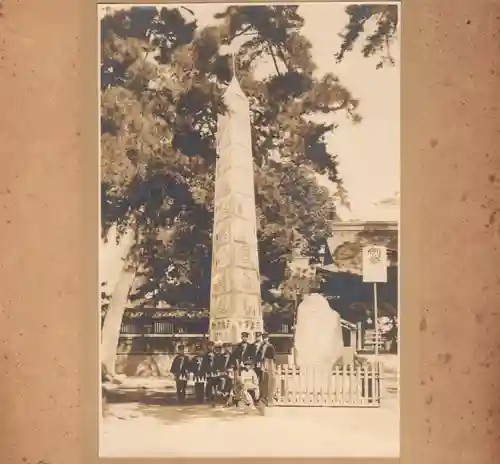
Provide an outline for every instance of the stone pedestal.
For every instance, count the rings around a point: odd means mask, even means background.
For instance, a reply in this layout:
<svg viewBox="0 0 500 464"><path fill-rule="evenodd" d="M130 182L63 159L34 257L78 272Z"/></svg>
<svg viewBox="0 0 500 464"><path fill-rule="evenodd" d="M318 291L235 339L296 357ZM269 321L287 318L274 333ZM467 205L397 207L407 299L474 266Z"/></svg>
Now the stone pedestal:
<svg viewBox="0 0 500 464"><path fill-rule="evenodd" d="M216 168L212 262L210 317L210 339L238 343L242 331L254 332L263 330L257 239L253 163L249 107L248 101L234 77L223 97L228 112L219 116L217 140L218 146L218 157Z"/></svg>

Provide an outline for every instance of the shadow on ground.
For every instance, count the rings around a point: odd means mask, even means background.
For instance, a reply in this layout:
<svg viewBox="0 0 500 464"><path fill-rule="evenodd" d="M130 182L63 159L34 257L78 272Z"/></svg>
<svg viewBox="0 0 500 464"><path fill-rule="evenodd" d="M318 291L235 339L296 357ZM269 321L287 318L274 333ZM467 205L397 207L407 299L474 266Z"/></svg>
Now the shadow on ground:
<svg viewBox="0 0 500 464"><path fill-rule="evenodd" d="M106 398L108 403L138 403L148 405L177 405L177 400L175 392L171 391L166 391L147 389L131 389L127 390L107 391ZM194 404L194 399L188 398L185 404Z"/></svg>
<svg viewBox="0 0 500 464"><path fill-rule="evenodd" d="M156 418L166 423L171 422L179 422L202 418L216 418L223 421L229 421L238 418L244 418L260 414L257 410L251 410L247 408L243 409L234 407L228 408L215 407L208 405L190 405L168 406L160 408L150 405L140 405L139 409L146 415Z"/></svg>
<svg viewBox="0 0 500 464"><path fill-rule="evenodd" d="M223 421L237 418L265 414L262 409L253 410L248 408L240 408L236 407L224 408L220 406L215 407L210 404L200 404L196 403L192 389L188 386L187 397L183 404L179 404L175 391L171 385L157 385L153 388L136 385L107 385L104 389L106 407L104 415L108 417L116 417L123 420L135 418L141 416L147 416L160 420L165 423L175 422L176 423L190 421L201 418L216 418ZM112 404L123 405L118 415L114 414L115 409Z"/></svg>
<svg viewBox="0 0 500 464"><path fill-rule="evenodd" d="M104 417L115 417L122 420L134 419L143 416L154 418L166 424L173 423L177 424L203 418L215 418L222 421L230 421L239 418L244 418L264 414L264 410L233 407L228 408L216 407L204 404L161 405L153 403L136 402L124 404L125 408L120 408L120 413L114 414L115 409L111 403Z"/></svg>

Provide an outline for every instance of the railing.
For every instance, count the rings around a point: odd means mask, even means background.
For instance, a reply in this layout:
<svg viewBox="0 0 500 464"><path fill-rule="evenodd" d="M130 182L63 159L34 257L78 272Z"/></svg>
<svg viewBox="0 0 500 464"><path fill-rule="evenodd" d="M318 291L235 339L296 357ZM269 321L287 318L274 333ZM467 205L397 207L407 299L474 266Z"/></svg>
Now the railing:
<svg viewBox="0 0 500 464"><path fill-rule="evenodd" d="M276 404L282 406L368 407L380 407L380 368L378 363L367 363L360 366L347 365L326 369L315 368L301 369L294 366L282 366L276 370Z"/></svg>
<svg viewBox="0 0 500 464"><path fill-rule="evenodd" d="M173 334L175 328L174 323L170 322L154 322L153 325L153 331L154 333L163 334ZM182 330L182 326L180 329Z"/></svg>
<svg viewBox="0 0 500 464"><path fill-rule="evenodd" d="M140 326L136 324L132 323L123 322L121 326L121 334L137 335L140 334L144 333L143 326Z"/></svg>
<svg viewBox="0 0 500 464"><path fill-rule="evenodd" d="M121 330L121 336L128 336L140 335L149 336L166 336L180 334L191 334L196 335L208 333L208 319L204 320L202 319L194 322L190 321L186 323L186 321L173 319L169 320L136 320L131 319L122 321Z"/></svg>
<svg viewBox="0 0 500 464"><path fill-rule="evenodd" d="M371 353L375 351L375 346L378 345L379 351L381 353L386 353L387 351L386 344L389 340L386 334L379 331L378 338L374 329L369 329L365 331L363 339L363 344L361 352Z"/></svg>
<svg viewBox="0 0 500 464"><path fill-rule="evenodd" d="M196 335L208 333L209 326L208 319L203 319L195 321L187 321L180 318L174 318L167 320L160 320L140 319L133 319L123 320L121 327L121 334L123 337L144 335L145 336L169 336L178 334L187 335ZM291 323L286 322L279 324L274 324L265 328L269 333L273 335L293 336L293 331Z"/></svg>

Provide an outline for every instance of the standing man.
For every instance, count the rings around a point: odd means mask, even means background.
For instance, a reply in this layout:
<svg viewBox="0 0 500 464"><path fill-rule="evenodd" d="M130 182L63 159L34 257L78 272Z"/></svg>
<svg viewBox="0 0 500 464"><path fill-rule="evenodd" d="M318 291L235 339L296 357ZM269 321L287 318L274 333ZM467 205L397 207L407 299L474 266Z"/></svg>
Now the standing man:
<svg viewBox="0 0 500 464"><path fill-rule="evenodd" d="M204 355L202 363L202 372L206 380L206 384L205 395L206 400L211 402L214 398L214 390L215 384L217 380L216 371L215 361L214 342L210 340L207 345L207 353Z"/></svg>
<svg viewBox="0 0 500 464"><path fill-rule="evenodd" d="M254 338L255 340L253 346L254 344L254 353L258 350L263 342L262 332L258 331L254 333Z"/></svg>
<svg viewBox="0 0 500 464"><path fill-rule="evenodd" d="M233 362L239 373L243 364L249 361L253 361L253 347L249 344L248 340L249 334L248 332L241 332L241 341L237 344L233 353Z"/></svg>
<svg viewBox="0 0 500 464"><path fill-rule="evenodd" d="M220 373L222 374L226 372L229 367L234 367L230 364L232 364L232 353L231 344L227 342L226 342L222 344L222 352L218 358L219 359L217 368Z"/></svg>
<svg viewBox="0 0 500 464"><path fill-rule="evenodd" d="M184 354L184 345L179 345L177 349L178 353L173 360L170 372L175 376L177 396L179 403L183 403L185 401L186 393L186 389L189 370L189 358Z"/></svg>
<svg viewBox="0 0 500 464"><path fill-rule="evenodd" d="M272 406L274 401L275 385L274 371L276 359L276 352L274 347L270 342L268 333L263 333L262 335L263 341L260 349L261 351L263 365L262 372L262 376L260 384L261 400L262 403L268 406Z"/></svg>
<svg viewBox="0 0 500 464"><path fill-rule="evenodd" d="M222 346L223 351L218 358L217 370L219 373L218 387L219 391L223 393L227 393L227 388L231 389L230 381L229 370L234 367L232 361L233 361L231 345L230 343L225 342Z"/></svg>
<svg viewBox="0 0 500 464"><path fill-rule="evenodd" d="M214 399L216 402L220 395L220 388L222 376L222 347L223 345L221 341L217 341L214 345L214 351L215 355L214 360L214 368L213 387Z"/></svg>
<svg viewBox="0 0 500 464"><path fill-rule="evenodd" d="M191 361L190 370L193 374L194 388L196 400L198 404L202 404L204 402L205 392L205 385L206 379L204 375L202 370L203 358L203 350L201 345L197 345L196 350L196 354Z"/></svg>
<svg viewBox="0 0 500 464"><path fill-rule="evenodd" d="M274 363L276 360L276 352L274 347L269 340L269 334L267 333L263 333L262 336L262 345L261 349L263 350L265 360L272 360Z"/></svg>
<svg viewBox="0 0 500 464"><path fill-rule="evenodd" d="M262 332L255 332L255 340L253 348L254 357L253 355L254 366L254 370L259 380L259 384L262 382L263 366L264 357L263 342Z"/></svg>

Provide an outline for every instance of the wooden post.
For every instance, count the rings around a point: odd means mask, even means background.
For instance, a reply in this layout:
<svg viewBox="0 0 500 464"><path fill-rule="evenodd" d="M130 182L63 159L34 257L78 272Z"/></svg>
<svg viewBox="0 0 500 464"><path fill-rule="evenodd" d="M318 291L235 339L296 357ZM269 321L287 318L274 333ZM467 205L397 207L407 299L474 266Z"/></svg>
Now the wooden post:
<svg viewBox="0 0 500 464"><path fill-rule="evenodd" d="M264 367L264 376L266 380L265 385L265 391L260 393L265 395L265 404L270 407L274 406L274 397L276 393L276 372L277 368L274 361L271 359L266 359Z"/></svg>
<svg viewBox="0 0 500 464"><path fill-rule="evenodd" d="M379 352L379 337L378 316L378 311L377 290L377 283L373 283L374 301L374 316L375 338L375 358L376 362L378 362Z"/></svg>
<svg viewBox="0 0 500 464"><path fill-rule="evenodd" d="M292 345L292 355L293 365L296 365L297 361L296 351L295 344L295 337L297 321L298 311L298 292L296 289L295 292L294 305L293 324L294 330L293 334Z"/></svg>
<svg viewBox="0 0 500 464"><path fill-rule="evenodd" d="M357 334L356 339L357 344L356 347L356 351L361 351L363 348L363 339L362 322L360 321L358 321L356 325L357 325L357 331L356 329Z"/></svg>

